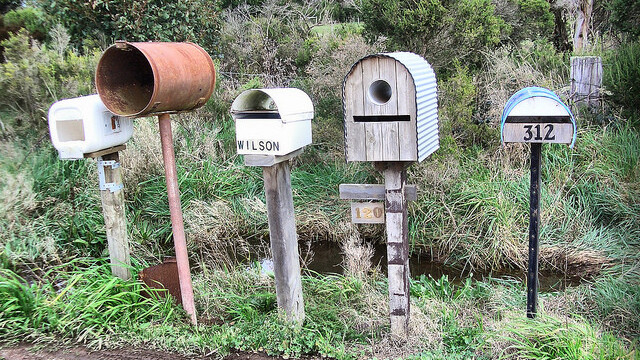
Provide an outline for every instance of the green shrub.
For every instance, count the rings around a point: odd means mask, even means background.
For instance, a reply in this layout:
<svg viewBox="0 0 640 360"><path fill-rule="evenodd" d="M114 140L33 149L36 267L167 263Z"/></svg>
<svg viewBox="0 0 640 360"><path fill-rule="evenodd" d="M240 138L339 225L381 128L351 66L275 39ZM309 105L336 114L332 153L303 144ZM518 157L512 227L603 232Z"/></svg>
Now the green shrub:
<svg viewBox="0 0 640 360"><path fill-rule="evenodd" d="M621 46L617 51L610 54L605 62L610 65L604 69L604 75L603 82L605 87L608 91L607 99L614 105L622 109L622 115L628 118L630 123L635 126L640 125L640 42L635 42Z"/></svg>
<svg viewBox="0 0 640 360"><path fill-rule="evenodd" d="M640 35L640 0L614 0L609 4L610 14L610 21L614 28L620 32L627 33L636 38Z"/></svg>
<svg viewBox="0 0 640 360"><path fill-rule="evenodd" d="M442 83L441 88L440 95L442 123L441 129L442 135L450 135L461 144L466 145L479 144L484 145L495 143L497 137L495 129L485 122L479 122L477 117L474 116L478 89L476 87L473 77L469 74L469 70L456 62L455 67L449 79Z"/></svg>
<svg viewBox="0 0 640 360"><path fill-rule="evenodd" d="M40 8L28 7L30 6L16 9L9 12L4 15L4 24L8 29L16 30L23 28L27 29L32 37L41 41L45 39L48 30L46 26L47 22L46 16Z"/></svg>
<svg viewBox="0 0 640 360"><path fill-rule="evenodd" d="M74 44L78 46L100 39L108 42L121 39L131 41L194 41L210 52L214 51L217 46L217 31L219 24L219 19L215 8L210 4L200 0L178 1L157 0L143 1L126 1L112 0L93 2L81 2L73 0L42 0L42 8L49 14L68 29Z"/></svg>
<svg viewBox="0 0 640 360"><path fill-rule="evenodd" d="M496 15L494 5L489 0L473 0L455 1L423 0L419 1L405 0L401 1L391 0L378 1L364 0L362 6L363 23L365 23L364 34L370 38L376 38L382 35L389 38L388 46L393 50L408 50L422 55L437 68L443 68L445 77L448 70L455 68L454 59L458 60L462 63L477 66L481 63L482 57L481 52L487 48L494 48L504 39L509 30L503 19Z"/></svg>
<svg viewBox="0 0 640 360"><path fill-rule="evenodd" d="M83 56L67 49L65 41L58 41L65 33L60 33L57 39L52 40L52 47L41 46L31 40L26 30L23 29L2 43L5 48L5 56L6 62L0 65L0 106L6 106L14 110L17 114L15 127L42 130L46 125L46 114L51 104L60 99L82 95L88 95L94 92L93 81L95 67L100 54L98 50L86 51L89 53Z"/></svg>

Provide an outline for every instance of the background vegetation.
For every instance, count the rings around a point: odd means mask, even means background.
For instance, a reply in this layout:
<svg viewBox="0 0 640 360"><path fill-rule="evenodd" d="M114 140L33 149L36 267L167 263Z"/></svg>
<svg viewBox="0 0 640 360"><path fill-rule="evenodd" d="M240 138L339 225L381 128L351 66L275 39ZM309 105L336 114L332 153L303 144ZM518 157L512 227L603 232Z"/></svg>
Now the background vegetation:
<svg viewBox="0 0 640 360"><path fill-rule="evenodd" d="M0 65L0 335L8 344L13 341L82 343L95 348L138 344L190 354L226 353L232 349L287 355L316 354L339 358L542 358L597 359L636 358L640 324L640 130L640 47L638 40L639 1L619 0L594 8L591 42L583 54L603 56L605 101L595 112L578 111L578 139L574 149L552 145L543 148L543 167L541 271L557 275L561 286L541 293L541 315L537 321L524 321L525 287L517 276L525 271L528 203L528 147L519 145L500 146L498 120L509 96L526 85L545 86L567 99L569 80L570 34L576 8L568 3L535 0L395 1L182 1L4 1L0 1L3 61ZM143 286L136 280L124 282L109 276L104 225L100 206L95 161L60 161L48 138L46 113L56 100L94 93L93 73L101 52L115 40L195 41L209 51L219 74L215 94L202 110L174 117L174 129L179 179L201 326L192 328L180 308L162 298L140 296ZM380 265L373 263L375 245L385 240L380 226L350 226L347 205L337 197L339 183L378 183L382 180L369 164L344 164L341 83L351 65L366 54L395 50L414 51L436 67L439 89L440 148L430 159L409 168L409 180L419 186L418 200L410 206L411 253L460 273L456 278L416 276L411 283L412 303L411 337L405 345L394 344L388 336L385 275ZM228 111L231 102L243 89L290 85L307 91L315 102L314 143L293 163L292 180L301 248L318 249L329 241L341 246L343 276L304 271L303 283L308 318L302 327L290 327L276 311L273 277L254 261L268 253L268 229L260 169L245 167L234 150L234 125ZM171 233L156 119L139 119L126 151L121 154L134 273L173 254Z"/></svg>

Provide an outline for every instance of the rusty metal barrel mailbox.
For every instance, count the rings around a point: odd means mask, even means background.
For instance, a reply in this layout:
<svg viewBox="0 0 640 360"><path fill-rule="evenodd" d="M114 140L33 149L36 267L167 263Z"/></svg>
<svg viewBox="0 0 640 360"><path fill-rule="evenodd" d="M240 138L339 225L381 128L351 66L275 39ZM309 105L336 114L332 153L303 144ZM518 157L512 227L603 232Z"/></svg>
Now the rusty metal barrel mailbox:
<svg viewBox="0 0 640 360"><path fill-rule="evenodd" d="M132 42L118 41L103 53L96 70L96 87L103 102L110 111L122 116L137 117L193 110L205 104L214 91L216 74L213 62L207 52L194 43L150 42Z"/></svg>
<svg viewBox="0 0 640 360"><path fill-rule="evenodd" d="M193 110L204 105L213 93L215 85L215 68L210 56L198 45L186 42L182 43L161 42L134 43L119 41L103 53L96 70L96 86L102 102L112 112L120 116L135 117L158 115L158 119L166 181L182 304L195 326L197 322L180 199L171 126L170 114Z"/></svg>

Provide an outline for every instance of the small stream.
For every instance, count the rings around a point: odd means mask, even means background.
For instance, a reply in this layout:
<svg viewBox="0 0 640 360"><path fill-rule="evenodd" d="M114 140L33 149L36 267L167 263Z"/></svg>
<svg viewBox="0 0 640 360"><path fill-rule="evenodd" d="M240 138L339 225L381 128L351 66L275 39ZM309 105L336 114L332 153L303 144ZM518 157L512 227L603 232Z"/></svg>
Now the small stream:
<svg viewBox="0 0 640 360"><path fill-rule="evenodd" d="M411 277L416 278L422 275L429 276L435 279L439 279L443 276L447 276L449 280L455 284L460 284L471 275L475 279L481 279L489 277L507 279L516 279L526 284L526 271L517 270L507 271L474 271L464 270L433 261L426 256L420 256L414 253L409 260ZM308 254L308 250L301 246L301 255L303 259L311 257L311 261L306 264L308 269L321 274L343 274L343 269L341 265L343 257L339 244L335 242L323 241L312 245L310 250L314 255ZM539 272L539 292L549 292L562 291L567 287L578 286L582 280L574 277L565 277L563 273L557 272ZM373 266L379 266L380 270L386 274L386 245L379 244L374 247L374 254L372 258ZM273 271L273 263L271 259L261 257L260 262L264 271Z"/></svg>

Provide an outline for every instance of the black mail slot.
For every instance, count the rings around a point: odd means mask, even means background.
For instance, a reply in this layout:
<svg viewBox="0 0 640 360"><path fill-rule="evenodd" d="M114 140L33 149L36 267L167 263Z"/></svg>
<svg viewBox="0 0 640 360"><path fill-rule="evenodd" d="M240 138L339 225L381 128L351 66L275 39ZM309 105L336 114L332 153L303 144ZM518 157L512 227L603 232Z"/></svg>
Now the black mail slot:
<svg viewBox="0 0 640 360"><path fill-rule="evenodd" d="M410 115L372 115L368 116L353 116L354 122L385 122L410 121Z"/></svg>

